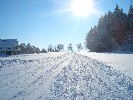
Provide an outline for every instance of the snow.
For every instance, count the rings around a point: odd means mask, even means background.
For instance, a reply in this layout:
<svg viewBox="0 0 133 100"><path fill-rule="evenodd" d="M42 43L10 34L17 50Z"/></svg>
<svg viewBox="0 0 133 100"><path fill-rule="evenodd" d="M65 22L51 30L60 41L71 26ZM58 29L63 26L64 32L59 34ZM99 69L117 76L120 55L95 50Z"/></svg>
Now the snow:
<svg viewBox="0 0 133 100"><path fill-rule="evenodd" d="M17 55L6 57L0 57L0 100L93 100L101 100L116 99L125 100L125 99L129 100L133 99L133 80L132 75L128 75L131 72L133 65L132 61L133 55L131 54L109 54L81 52L79 53L62 52L60 53L32 54ZM130 71L128 74L127 70Z"/></svg>
<svg viewBox="0 0 133 100"><path fill-rule="evenodd" d="M110 66L117 70L122 72L123 73L124 73L133 79L133 69L132 71L133 67L133 53L129 52L131 53L98 53L92 52L94 53L90 52L85 53L87 52L80 52L80 54L90 57L96 60L100 61L106 65Z"/></svg>
<svg viewBox="0 0 133 100"><path fill-rule="evenodd" d="M39 59L49 57L54 57L59 56L64 54L66 52L52 52L48 53L44 53L36 54L38 53L32 54L27 54L13 55L10 56L6 55L0 55L0 60L10 60L14 59L27 60Z"/></svg>

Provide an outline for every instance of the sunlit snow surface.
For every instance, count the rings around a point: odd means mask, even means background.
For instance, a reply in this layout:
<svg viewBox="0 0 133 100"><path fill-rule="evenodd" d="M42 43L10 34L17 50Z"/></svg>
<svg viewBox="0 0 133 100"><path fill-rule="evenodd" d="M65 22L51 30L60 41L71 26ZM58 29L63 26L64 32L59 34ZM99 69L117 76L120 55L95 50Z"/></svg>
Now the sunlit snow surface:
<svg viewBox="0 0 133 100"><path fill-rule="evenodd" d="M90 58L95 59L102 62L106 65L113 67L115 69L120 71L124 73L133 79L133 53L129 52L131 53L96 53L86 52L88 53L84 52L81 52L79 53L85 56L92 57Z"/></svg>
<svg viewBox="0 0 133 100"><path fill-rule="evenodd" d="M39 54L19 55L7 57L0 57L0 100L133 100L133 74L131 73L133 68L133 54L111 54L103 53L105 54L95 53L81 52L79 53L55 53Z"/></svg>

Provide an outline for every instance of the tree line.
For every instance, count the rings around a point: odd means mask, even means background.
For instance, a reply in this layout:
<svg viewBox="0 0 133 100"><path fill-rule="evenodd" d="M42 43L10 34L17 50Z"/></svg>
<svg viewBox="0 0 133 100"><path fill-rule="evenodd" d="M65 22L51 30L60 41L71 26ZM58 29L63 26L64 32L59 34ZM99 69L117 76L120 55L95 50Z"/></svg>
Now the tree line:
<svg viewBox="0 0 133 100"><path fill-rule="evenodd" d="M91 51L96 52L112 52L114 50L118 49L118 48L123 46L124 45L133 44L133 9L132 4L129 9L128 14L124 13L122 7L121 10L117 4L116 7L113 12L110 11L100 18L99 17L98 25L93 27L87 34L86 37L87 48Z"/></svg>
<svg viewBox="0 0 133 100"><path fill-rule="evenodd" d="M33 46L29 43L26 45L25 43L21 43L19 46L18 44L17 51L19 54L31 54L35 53L39 54L40 53L55 52L59 52L64 51L64 45L63 44L59 44L56 46L52 46L52 44L47 47L49 48L45 49L43 48L41 51L38 47L34 46ZM73 52L74 51L72 43L70 43L67 48L67 51ZM76 45L78 51L79 51L83 50L84 46L80 43ZM86 44L85 47L86 49Z"/></svg>

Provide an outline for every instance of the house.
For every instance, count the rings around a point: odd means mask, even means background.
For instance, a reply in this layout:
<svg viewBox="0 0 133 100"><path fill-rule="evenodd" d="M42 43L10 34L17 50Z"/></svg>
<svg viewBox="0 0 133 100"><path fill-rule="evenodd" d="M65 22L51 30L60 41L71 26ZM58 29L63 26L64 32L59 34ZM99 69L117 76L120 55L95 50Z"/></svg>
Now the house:
<svg viewBox="0 0 133 100"><path fill-rule="evenodd" d="M16 54L17 53L17 49L18 43L17 39L0 39L0 55L7 55Z"/></svg>

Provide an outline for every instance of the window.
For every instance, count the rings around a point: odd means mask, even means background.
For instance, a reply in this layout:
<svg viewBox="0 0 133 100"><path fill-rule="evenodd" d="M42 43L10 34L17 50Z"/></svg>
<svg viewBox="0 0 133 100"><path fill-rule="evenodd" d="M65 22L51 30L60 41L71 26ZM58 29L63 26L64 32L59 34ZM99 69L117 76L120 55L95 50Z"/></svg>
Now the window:
<svg viewBox="0 0 133 100"><path fill-rule="evenodd" d="M5 41L7 40L3 40L1 41Z"/></svg>

